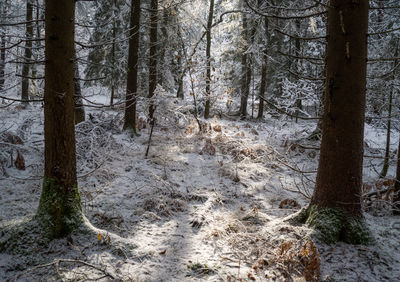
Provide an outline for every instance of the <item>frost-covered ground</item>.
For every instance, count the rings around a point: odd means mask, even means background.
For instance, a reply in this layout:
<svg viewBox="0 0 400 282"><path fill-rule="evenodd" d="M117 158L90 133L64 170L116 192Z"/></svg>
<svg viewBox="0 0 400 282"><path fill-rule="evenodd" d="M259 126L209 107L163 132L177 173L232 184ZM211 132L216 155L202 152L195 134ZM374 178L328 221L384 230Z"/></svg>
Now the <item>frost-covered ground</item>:
<svg viewBox="0 0 400 282"><path fill-rule="evenodd" d="M120 110L91 110L88 121L77 126L77 145L79 184L84 212L90 223L97 228L93 235L74 235L70 238L53 241L49 246L36 248L25 255L0 253L0 279L25 281L46 280L102 280L153 281L231 281L241 280L274 281L302 281L315 278L320 259L321 281L398 281L400 277L400 218L387 215L385 204L377 204L365 215L377 243L372 246L353 246L342 243L330 246L310 239L311 230L303 226L292 226L282 220L308 204L306 196L310 195L318 158L318 143L305 139L315 128L315 123L279 120L267 115L264 121L237 121L228 117L211 119L209 131L198 133L197 123L191 120L177 122L173 119L158 122L151 143L149 157L145 157L149 128L142 129L139 137L132 137L121 131L123 115ZM0 110L0 133L11 132L19 136L24 143L10 145L0 140L0 156L5 169L0 171L0 219L2 225L34 214L40 197L43 165L43 113L39 104L23 110L13 105ZM366 154L382 156L385 140L385 130L366 125ZM381 159L366 161L365 178L370 184L377 180L376 170L381 168ZM26 170L18 170L11 164L11 153L15 161L18 149L24 158ZM388 177L393 177L395 160L394 152ZM284 207L279 208L283 200L291 200ZM394 135L393 152L399 135ZM303 175L297 171L311 172Z"/></svg>

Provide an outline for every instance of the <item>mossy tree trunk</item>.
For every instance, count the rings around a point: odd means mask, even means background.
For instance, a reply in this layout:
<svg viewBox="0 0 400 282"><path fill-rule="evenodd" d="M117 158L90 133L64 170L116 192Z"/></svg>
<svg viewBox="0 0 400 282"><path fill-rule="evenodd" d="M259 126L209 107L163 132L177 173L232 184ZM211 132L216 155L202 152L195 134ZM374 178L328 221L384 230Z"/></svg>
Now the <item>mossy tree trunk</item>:
<svg viewBox="0 0 400 282"><path fill-rule="evenodd" d="M68 235L82 223L83 217L77 184L74 122L74 60L75 56L74 43L74 20L75 0L60 1L56 0L45 0L45 52L46 56L45 75L44 107L45 159L45 166L43 188L36 218L50 238L56 238Z"/></svg>
<svg viewBox="0 0 400 282"><path fill-rule="evenodd" d="M138 89L138 81L137 83L138 75L138 60L140 33L140 8L141 4L140 0L132 0L131 3L130 36L129 44L128 65L127 77L126 96L125 114L124 127L125 130L131 130L136 134L136 97Z"/></svg>
<svg viewBox="0 0 400 282"><path fill-rule="evenodd" d="M326 84L322 130L322 139L316 185L310 205L303 219L318 229L326 236L333 239L328 241L344 240L353 243L365 243L370 239L362 218L361 199L362 171L365 104L366 74L367 44L368 12L369 8L368 0L351 1L345 0L331 0L328 11L328 38L326 66ZM338 221L334 224L329 223L333 221Z"/></svg>

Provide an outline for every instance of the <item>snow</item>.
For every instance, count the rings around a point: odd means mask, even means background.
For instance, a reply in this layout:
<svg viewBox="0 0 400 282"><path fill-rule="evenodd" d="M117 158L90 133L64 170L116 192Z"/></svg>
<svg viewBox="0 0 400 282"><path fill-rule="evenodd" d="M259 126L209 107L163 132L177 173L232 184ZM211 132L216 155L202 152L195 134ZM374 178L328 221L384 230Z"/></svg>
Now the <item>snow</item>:
<svg viewBox="0 0 400 282"><path fill-rule="evenodd" d="M264 121L238 121L230 119L210 119L211 126L220 125L222 130L199 133L197 128L184 132L193 121L174 123L173 119L161 121L156 126L151 144L149 157L145 159L149 128L143 129L138 137L132 137L122 131L122 113L112 109L102 110L88 109L95 121L77 125L78 163L79 184L84 212L94 232L89 234L74 234L71 239L56 240L29 255L0 253L0 280L16 279L20 281L51 280L78 280L93 279L103 281L115 280L134 281L230 281L255 279L259 281L288 280L305 281L302 273L296 272L301 265L294 255L310 238L311 230L304 226L293 226L283 220L299 208L280 209L279 205L283 199L294 199L304 208L309 200L296 191L304 178L286 165L309 171L316 170L318 150L304 149L290 145L298 143L318 148L318 143L304 140L315 127L315 123L274 118L267 114ZM353 246L343 243L329 246L314 240L321 259L321 281L397 281L400 276L400 243L400 218L385 214L366 213L366 219L377 242L371 246ZM43 110L40 105L33 105L23 110L13 105L0 111L0 131L17 132L25 120L23 145L18 146L26 161L26 171L21 171L6 165L7 177L0 174L0 215L1 225L33 215L37 208L41 190L41 177L43 173ZM378 148L381 155L385 144L385 131L366 125L366 142L370 148ZM216 150L216 155L200 154L208 139ZM378 178L371 169L365 169L365 178L371 181ZM314 174L309 173L310 182L304 188L311 192ZM394 133L392 150L396 149L398 135ZM107 102L106 97L93 97L96 102ZM280 251L287 242L291 242L287 252ZM394 158L388 176L394 176ZM267 261L269 266L259 267L259 261ZM6 157L10 147L2 144ZM56 264L44 265L62 259ZM83 261L93 266L86 265L77 261Z"/></svg>

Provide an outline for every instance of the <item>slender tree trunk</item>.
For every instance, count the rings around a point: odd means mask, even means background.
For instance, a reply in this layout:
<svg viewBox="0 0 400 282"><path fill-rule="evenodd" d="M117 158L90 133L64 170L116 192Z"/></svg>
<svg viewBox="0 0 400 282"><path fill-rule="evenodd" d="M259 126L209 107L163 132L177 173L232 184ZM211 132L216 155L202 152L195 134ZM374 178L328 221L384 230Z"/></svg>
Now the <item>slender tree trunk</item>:
<svg viewBox="0 0 400 282"><path fill-rule="evenodd" d="M182 56L183 58L185 50L185 45L184 41L182 37L181 31L181 27L179 25L178 27L178 39L179 37L181 43L180 46L178 53L178 78L177 80L178 84L177 97L183 99L184 99L183 82L184 77L186 72L184 68L183 70Z"/></svg>
<svg viewBox="0 0 400 282"><path fill-rule="evenodd" d="M75 124L85 121L85 111L84 107L83 102L81 87L79 77L80 79L79 68L78 64L75 60L75 69L74 74L75 72L74 91L74 108Z"/></svg>
<svg viewBox="0 0 400 282"><path fill-rule="evenodd" d="M327 73L326 91L324 99L323 131L321 145L319 163L315 188L306 218L308 223L321 231L326 241L331 242L342 240L352 243L367 243L370 239L370 234L362 219L361 200L362 171L365 106L367 45L368 14L369 6L368 0L351 1L343 0L331 0L328 9L328 18Z"/></svg>
<svg viewBox="0 0 400 282"><path fill-rule="evenodd" d="M22 80L21 99L26 101L29 100L29 80L28 75L29 77L30 66L29 62L31 61L32 53L33 24L32 22L33 16L33 7L32 0L26 0L26 38L24 52L24 59L25 63L23 64L22 71ZM28 102L23 102L24 104L28 104Z"/></svg>
<svg viewBox="0 0 400 282"><path fill-rule="evenodd" d="M148 98L153 98L154 94L157 84L158 69L157 68L157 53L158 47L157 49L158 39L158 0L151 0L150 13L150 48L149 73L149 91ZM153 122L154 117L155 105L151 100L149 110L149 117L151 122Z"/></svg>
<svg viewBox="0 0 400 282"><path fill-rule="evenodd" d="M264 104L266 85L267 76L268 56L268 51L267 44L270 42L266 41L268 40L268 32L269 24L268 19L266 16L264 19L264 24L266 40L265 45L263 53L263 61L261 73L260 91L259 96L259 103L258 114L257 118L261 119L263 118L264 108Z"/></svg>
<svg viewBox="0 0 400 282"><path fill-rule="evenodd" d="M392 82L391 90L389 94L388 109L387 131L386 140L386 144L384 162L382 170L379 177L382 178L386 177L389 167L390 152L391 132L392 109L393 103L393 96L394 86L393 84L395 80L395 75L396 71L393 71ZM394 54L394 58L398 56L398 50L396 46L396 50ZM396 60L393 65L396 68L398 61Z"/></svg>
<svg viewBox="0 0 400 282"><path fill-rule="evenodd" d="M215 1L214 0L210 0L209 12L208 17L207 25L206 38L206 65L207 63L206 70L206 87L205 91L206 101L205 105L204 118L207 119L210 117L210 111L211 103L210 105L211 85L211 40L212 40L211 36L213 19L214 9L214 5Z"/></svg>
<svg viewBox="0 0 400 282"><path fill-rule="evenodd" d="M112 108L114 104L115 90L115 75L116 77L115 70L115 66L117 63L115 59L116 36L116 24L114 19L113 28L113 39L111 53L112 51L112 65L113 63L112 72L111 93L110 101L110 105ZM116 5L115 0L114 2L114 8Z"/></svg>
<svg viewBox="0 0 400 282"><path fill-rule="evenodd" d="M240 115L241 119L245 119L247 115L247 107L249 91L249 83L250 85L249 77L248 72L249 74L249 57L247 53L246 54L248 47L249 43L248 32L248 19L246 14L243 14L242 29L242 36L244 44L242 52L241 66L242 68L241 73L242 71L241 80L241 94Z"/></svg>
<svg viewBox="0 0 400 282"><path fill-rule="evenodd" d="M5 53L6 55L5 48L5 37L4 33L1 33L0 36L0 91L4 88L5 78L5 57L6 59Z"/></svg>
<svg viewBox="0 0 400 282"><path fill-rule="evenodd" d="M138 89L138 67L139 51L140 29L140 9L141 5L140 0L132 0L131 4L130 35L129 45L128 66L127 78L126 95L125 115L124 128L126 130L130 130L136 134L136 100Z"/></svg>
<svg viewBox="0 0 400 282"><path fill-rule="evenodd" d="M397 166L396 173L396 179L394 188L393 205L393 214L396 215L400 215L400 139L399 137L398 152Z"/></svg>
<svg viewBox="0 0 400 282"><path fill-rule="evenodd" d="M83 216L77 183L76 168L76 159L74 121L74 61L75 55L74 44L75 0L45 0L45 52L46 56L45 75L44 127L45 145L45 163L43 187L37 214L37 218L50 237L55 238L66 236L81 225L83 221Z"/></svg>
<svg viewBox="0 0 400 282"><path fill-rule="evenodd" d="M301 97L298 96L296 100L296 124L298 121L298 117L302 108L302 102ZM295 55L299 57L301 56L301 43L299 38L296 38L295 41L295 48L296 48L295 52L296 54ZM301 61L300 59L296 59L295 62L295 70L296 74L301 72ZM300 36L301 27L301 23L299 19L297 20L296 21L296 28L299 34L297 35Z"/></svg>

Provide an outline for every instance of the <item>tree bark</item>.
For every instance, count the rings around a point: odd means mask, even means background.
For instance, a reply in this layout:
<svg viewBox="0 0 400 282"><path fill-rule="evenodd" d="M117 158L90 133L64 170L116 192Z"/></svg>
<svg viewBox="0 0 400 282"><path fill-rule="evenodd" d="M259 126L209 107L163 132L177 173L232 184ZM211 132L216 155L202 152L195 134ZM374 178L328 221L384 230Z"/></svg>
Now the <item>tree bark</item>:
<svg viewBox="0 0 400 282"><path fill-rule="evenodd" d="M125 130L130 130L136 134L136 100L138 89L138 67L139 51L140 29L140 8L141 4L140 0L132 0L131 5L130 34L127 77L126 96L125 114L124 127Z"/></svg>
<svg viewBox="0 0 400 282"><path fill-rule="evenodd" d="M44 113L45 155L45 163L43 187L37 214L37 218L50 238L56 238L68 235L82 224L83 218L79 193L77 185L74 121L74 60L75 56L74 43L75 0L60 1L56 0L45 0L45 53L46 57L45 74Z"/></svg>
<svg viewBox="0 0 400 282"><path fill-rule="evenodd" d="M366 76L368 13L369 5L367 0L351 1L343 0L331 0L328 11L328 28L327 63L326 70L327 78L324 102L324 107L321 148L315 189L311 201L306 219L309 224L320 230L327 242L333 242L341 240L356 244L369 242L370 235L363 221L361 206L361 196L364 128L365 106Z"/></svg>
<svg viewBox="0 0 400 282"><path fill-rule="evenodd" d="M204 118L207 119L210 117L210 111L211 103L210 105L211 85L211 40L212 40L211 36L211 32L213 20L214 9L214 5L215 1L214 0L210 0L209 12L208 17L206 35L206 82L205 96L206 100L205 105Z"/></svg>
<svg viewBox="0 0 400 282"><path fill-rule="evenodd" d="M153 98L154 94L157 84L158 69L157 68L157 53L158 47L157 49L158 39L158 0L151 0L150 13L150 48L149 57L150 55L149 64L149 91L148 98ZM153 122L155 107L154 102L151 100L149 110L149 116L150 122Z"/></svg>
<svg viewBox="0 0 400 282"><path fill-rule="evenodd" d="M24 100L23 104L28 104L27 100L29 100L29 80L28 75L29 77L30 66L29 62L31 61L32 53L32 49L33 27L33 21L32 23L33 15L33 7L32 0L26 0L26 38L24 52L24 63L22 67L22 80L21 99Z"/></svg>

